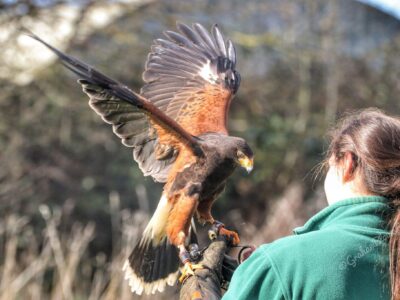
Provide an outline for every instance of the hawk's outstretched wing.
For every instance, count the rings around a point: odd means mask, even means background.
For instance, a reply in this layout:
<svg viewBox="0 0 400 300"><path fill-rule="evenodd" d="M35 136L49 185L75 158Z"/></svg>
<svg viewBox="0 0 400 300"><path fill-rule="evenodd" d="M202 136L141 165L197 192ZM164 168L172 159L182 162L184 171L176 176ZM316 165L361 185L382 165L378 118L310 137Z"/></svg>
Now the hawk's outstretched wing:
<svg viewBox="0 0 400 300"><path fill-rule="evenodd" d="M171 165L175 159L180 147L187 147L197 154L201 152L197 139L184 130L179 124L164 113L152 103L122 84L106 76L95 69L75 58L65 54L50 45L32 33L28 33L28 35L45 45L57 55L65 66L81 78L78 82L82 85L84 92L90 97L89 104L106 122L112 124L114 133L122 139L123 144L129 147L133 147L134 158L145 175L151 175L156 181L165 182ZM174 149L171 153L164 154L161 160L157 158L157 147L159 138L165 141L164 152L169 149Z"/></svg>
<svg viewBox="0 0 400 300"><path fill-rule="evenodd" d="M148 58L143 78L146 83L142 89L140 95L82 62L59 51L33 34L29 35L44 44L58 56L66 67L82 78L78 81L90 98L89 104L106 122L112 124L114 133L121 138L124 145L133 148L133 155L145 176L151 175L156 181L165 182L171 167L182 147L188 147L196 154L202 153L196 136L209 132L227 133L226 124L229 105L240 84L240 75L235 71L236 57L234 46L230 40L225 41L217 26L213 26L211 34L200 24L194 24L193 29L183 24L176 24L180 33L165 31L168 40L156 39Z"/></svg>
<svg viewBox="0 0 400 300"><path fill-rule="evenodd" d="M169 31L163 32L169 40L157 39L151 49L143 76L146 85L141 89L141 93L144 97L152 102L169 116L174 119L186 130L191 134L197 136L207 132L216 132L227 133L227 115L231 99L238 89L240 82L240 75L235 71L236 61L236 55L234 47L230 40L225 41L217 25L212 26L211 35L202 25L195 23L192 28L178 22L177 27L180 33Z"/></svg>

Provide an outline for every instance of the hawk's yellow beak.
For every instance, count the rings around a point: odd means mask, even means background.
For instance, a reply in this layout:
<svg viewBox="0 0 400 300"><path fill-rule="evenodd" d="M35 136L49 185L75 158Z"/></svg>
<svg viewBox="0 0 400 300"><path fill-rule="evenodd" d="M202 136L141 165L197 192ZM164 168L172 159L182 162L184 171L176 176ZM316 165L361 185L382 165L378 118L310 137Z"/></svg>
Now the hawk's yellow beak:
<svg viewBox="0 0 400 300"><path fill-rule="evenodd" d="M253 158L243 157L245 158L240 158L238 159L239 165L245 169L249 174L252 171L253 167Z"/></svg>

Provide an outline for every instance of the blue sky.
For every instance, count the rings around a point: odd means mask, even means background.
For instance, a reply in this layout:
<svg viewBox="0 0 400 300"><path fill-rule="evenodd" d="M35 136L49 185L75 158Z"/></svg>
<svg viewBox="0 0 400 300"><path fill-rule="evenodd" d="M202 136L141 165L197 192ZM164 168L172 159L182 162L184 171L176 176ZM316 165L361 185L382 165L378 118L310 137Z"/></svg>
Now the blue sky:
<svg viewBox="0 0 400 300"><path fill-rule="evenodd" d="M378 8L385 12L394 16L399 19L400 19L400 0L359 0L357 1L362 2Z"/></svg>

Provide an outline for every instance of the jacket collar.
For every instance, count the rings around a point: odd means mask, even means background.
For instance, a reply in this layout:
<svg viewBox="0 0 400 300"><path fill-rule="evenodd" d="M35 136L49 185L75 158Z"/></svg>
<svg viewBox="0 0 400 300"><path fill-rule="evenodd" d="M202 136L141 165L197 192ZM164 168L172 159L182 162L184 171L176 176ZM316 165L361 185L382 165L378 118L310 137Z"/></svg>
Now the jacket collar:
<svg viewBox="0 0 400 300"><path fill-rule="evenodd" d="M353 224L354 218L350 217L363 214L374 215L381 214L377 216L382 220L383 213L388 212L390 209L387 198L380 196L359 196L361 197L348 198L337 202L323 209L307 221L303 226L293 229L293 234L301 234L322 229L331 225L332 224L339 224L364 225L366 224ZM360 218L356 219L360 221Z"/></svg>

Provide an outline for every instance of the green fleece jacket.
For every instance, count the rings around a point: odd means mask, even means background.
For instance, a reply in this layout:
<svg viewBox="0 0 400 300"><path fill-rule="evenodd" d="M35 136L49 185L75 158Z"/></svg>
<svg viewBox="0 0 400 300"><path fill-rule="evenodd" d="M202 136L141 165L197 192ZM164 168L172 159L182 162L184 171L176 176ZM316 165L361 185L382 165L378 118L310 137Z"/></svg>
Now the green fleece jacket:
<svg viewBox="0 0 400 300"><path fill-rule="evenodd" d="M387 219L390 209L385 198L377 196L367 196L342 200L327 207L308 220L304 226L294 229L294 235L280 239L260 247L236 270L229 287L223 298L224 300L233 299L370 299L390 299L390 285L388 269L389 265Z"/></svg>

